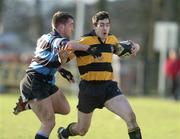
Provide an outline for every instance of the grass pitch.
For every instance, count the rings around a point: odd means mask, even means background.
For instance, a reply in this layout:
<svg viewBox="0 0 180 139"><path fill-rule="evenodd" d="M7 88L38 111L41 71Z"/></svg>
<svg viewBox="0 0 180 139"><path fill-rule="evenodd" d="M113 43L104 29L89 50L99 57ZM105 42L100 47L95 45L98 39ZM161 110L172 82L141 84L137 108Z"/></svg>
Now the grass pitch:
<svg viewBox="0 0 180 139"><path fill-rule="evenodd" d="M140 126L142 131L143 139L180 139L180 102L176 102L172 100L167 99L149 98L129 98L129 101L135 112L137 117L137 120ZM34 135L40 126L39 122L35 116L30 110L22 113L16 116L12 114L12 110L17 100L18 95L10 94L4 94L0 96L0 139L34 139ZM91 127L88 133L83 137L74 137L74 139L82 139L80 138L89 139L129 139L128 137L126 125L123 120L113 114L104 108L103 110L96 110L92 119ZM71 106L71 111L69 115L64 116L60 115L56 115L56 126L51 134L50 139L57 139L57 135L56 132L59 126L65 126L69 123L77 120L76 111L77 97L67 96Z"/></svg>

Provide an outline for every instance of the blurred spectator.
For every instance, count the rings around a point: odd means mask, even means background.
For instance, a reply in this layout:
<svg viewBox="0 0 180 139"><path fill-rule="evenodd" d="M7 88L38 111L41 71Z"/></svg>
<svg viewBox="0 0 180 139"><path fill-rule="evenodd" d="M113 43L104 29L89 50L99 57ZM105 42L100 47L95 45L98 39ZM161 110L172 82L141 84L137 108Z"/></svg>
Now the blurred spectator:
<svg viewBox="0 0 180 139"><path fill-rule="evenodd" d="M165 69L167 84L167 89L168 93L170 91L172 94L175 100L176 100L180 99L180 54L174 49L170 49L168 53L168 57L165 64Z"/></svg>

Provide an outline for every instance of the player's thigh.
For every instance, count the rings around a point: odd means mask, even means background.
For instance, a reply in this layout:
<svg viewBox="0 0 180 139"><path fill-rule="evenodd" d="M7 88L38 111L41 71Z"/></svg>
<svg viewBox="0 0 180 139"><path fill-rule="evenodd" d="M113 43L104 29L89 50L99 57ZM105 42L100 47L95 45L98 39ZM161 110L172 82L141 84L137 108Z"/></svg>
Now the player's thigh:
<svg viewBox="0 0 180 139"><path fill-rule="evenodd" d="M58 91L52 95L51 96L52 103L53 107L55 113L64 114L68 114L70 111L70 107L68 102L66 98L60 89L58 89Z"/></svg>
<svg viewBox="0 0 180 139"><path fill-rule="evenodd" d="M55 121L55 117L53 108L52 103L50 97L40 100L35 101L33 100L29 101L29 103L31 107L31 108L33 111L37 116L42 123L54 122Z"/></svg>
<svg viewBox="0 0 180 139"><path fill-rule="evenodd" d="M114 113L118 115L125 120L127 121L132 117L129 117L133 115L133 111L128 101L124 95L119 95L111 99L106 101L105 103L105 107Z"/></svg>

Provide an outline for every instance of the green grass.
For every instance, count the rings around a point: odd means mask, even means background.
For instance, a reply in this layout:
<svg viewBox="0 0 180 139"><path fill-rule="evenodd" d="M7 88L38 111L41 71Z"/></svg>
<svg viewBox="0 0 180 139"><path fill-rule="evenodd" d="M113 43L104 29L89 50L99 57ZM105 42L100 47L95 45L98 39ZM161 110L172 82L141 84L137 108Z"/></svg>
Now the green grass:
<svg viewBox="0 0 180 139"><path fill-rule="evenodd" d="M172 100L165 99L151 98L129 98L129 102L130 102L136 114L138 122L142 130L143 139L180 139L180 102L176 102ZM40 124L36 117L30 110L20 114L21 115L15 116L12 113L12 109L14 106L18 95L10 94L6 94L4 95L0 95L0 139L33 139L36 132L39 128ZM96 110L93 117L91 127L89 131L85 137L74 137L74 139L82 139L80 138L89 139L128 139L127 129L124 121L105 109L101 110ZM77 99L76 97L68 96L69 101L71 106L71 113L66 116L56 115L56 126L51 134L50 139L57 139L56 131L59 126L65 126L72 121L76 121L77 118L76 113L77 115L76 109Z"/></svg>

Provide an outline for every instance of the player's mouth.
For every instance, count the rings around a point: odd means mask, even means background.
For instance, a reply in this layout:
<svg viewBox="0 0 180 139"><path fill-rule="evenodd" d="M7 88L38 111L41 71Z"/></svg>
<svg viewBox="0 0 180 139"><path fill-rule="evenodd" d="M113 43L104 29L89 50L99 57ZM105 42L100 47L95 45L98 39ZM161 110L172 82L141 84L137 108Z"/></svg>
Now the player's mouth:
<svg viewBox="0 0 180 139"><path fill-rule="evenodd" d="M107 36L107 32L103 32L103 35L106 36Z"/></svg>

